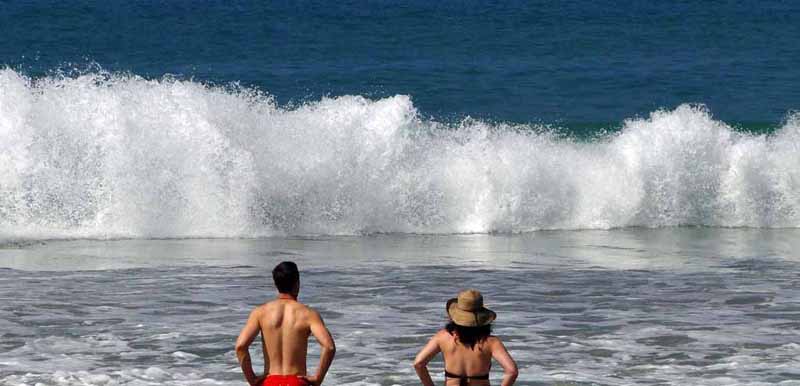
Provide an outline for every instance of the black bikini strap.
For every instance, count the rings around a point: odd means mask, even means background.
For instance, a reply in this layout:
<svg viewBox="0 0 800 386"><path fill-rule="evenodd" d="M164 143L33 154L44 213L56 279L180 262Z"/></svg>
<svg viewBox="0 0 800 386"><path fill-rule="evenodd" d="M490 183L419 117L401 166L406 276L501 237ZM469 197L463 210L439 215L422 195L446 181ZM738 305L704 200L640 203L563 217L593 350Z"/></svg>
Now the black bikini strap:
<svg viewBox="0 0 800 386"><path fill-rule="evenodd" d="M489 380L489 374L478 375L472 376L467 376L457 375L449 372L445 369L445 377L449 378L460 379L459 386L467 386L469 380Z"/></svg>

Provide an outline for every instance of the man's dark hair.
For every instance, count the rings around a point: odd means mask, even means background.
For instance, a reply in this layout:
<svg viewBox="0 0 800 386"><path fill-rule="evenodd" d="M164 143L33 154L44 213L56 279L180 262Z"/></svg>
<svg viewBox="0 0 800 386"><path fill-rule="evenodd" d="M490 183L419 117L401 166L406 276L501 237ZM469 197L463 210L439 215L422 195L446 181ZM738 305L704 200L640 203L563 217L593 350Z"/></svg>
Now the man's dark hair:
<svg viewBox="0 0 800 386"><path fill-rule="evenodd" d="M273 269L272 273L275 285L280 293L291 293L295 286L299 281L299 273L296 263L289 261L284 261L279 264Z"/></svg>
<svg viewBox="0 0 800 386"><path fill-rule="evenodd" d="M475 327L467 327L458 325L451 321L444 328L452 335L458 335L458 341L473 350L476 344L485 340L491 335L491 324Z"/></svg>

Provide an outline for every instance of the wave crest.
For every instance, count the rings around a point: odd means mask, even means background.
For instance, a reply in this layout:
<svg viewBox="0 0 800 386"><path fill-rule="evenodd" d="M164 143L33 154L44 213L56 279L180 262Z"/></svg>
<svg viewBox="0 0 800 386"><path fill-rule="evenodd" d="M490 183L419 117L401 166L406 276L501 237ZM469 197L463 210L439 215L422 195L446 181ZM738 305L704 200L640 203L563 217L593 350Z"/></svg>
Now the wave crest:
<svg viewBox="0 0 800 386"><path fill-rule="evenodd" d="M147 80L135 76L98 73L33 80L10 69L0 70L0 234L10 237L51 238L72 237L247 237L280 234L358 234L380 232L448 233L523 232L545 229L600 229L635 226L653 227L687 225L738 227L799 227L800 219L800 116L794 115L771 136L744 134L717 120L702 106L684 105L625 122L621 131L587 143L555 135L540 127L511 126L468 119L451 125L419 117L408 95L372 100L357 96L332 97L290 109L277 106L270 97L254 90L222 88L176 79Z"/></svg>

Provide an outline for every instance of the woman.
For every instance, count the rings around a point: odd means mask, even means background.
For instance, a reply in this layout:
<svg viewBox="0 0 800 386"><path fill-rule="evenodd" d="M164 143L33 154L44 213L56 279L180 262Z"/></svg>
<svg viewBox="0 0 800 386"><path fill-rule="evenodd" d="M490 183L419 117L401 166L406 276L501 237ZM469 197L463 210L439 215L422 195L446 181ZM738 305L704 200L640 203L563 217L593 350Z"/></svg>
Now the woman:
<svg viewBox="0 0 800 386"><path fill-rule="evenodd" d="M489 386L488 376L492 357L504 368L503 386L512 386L518 374L517 366L499 338L491 334L491 323L496 319L496 313L483 306L483 296L476 290L467 290L459 293L458 297L449 300L446 307L450 320L446 327L435 334L417 356L414 362L415 369L424 386L434 386L427 367L428 362L439 352L443 352L445 367L445 386Z"/></svg>

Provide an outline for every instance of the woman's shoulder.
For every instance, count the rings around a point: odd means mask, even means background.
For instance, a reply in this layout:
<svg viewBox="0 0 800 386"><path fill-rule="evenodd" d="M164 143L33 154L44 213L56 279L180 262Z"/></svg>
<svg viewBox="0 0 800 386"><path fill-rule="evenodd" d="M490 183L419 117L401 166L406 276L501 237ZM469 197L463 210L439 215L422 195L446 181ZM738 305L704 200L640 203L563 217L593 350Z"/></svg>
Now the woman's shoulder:
<svg viewBox="0 0 800 386"><path fill-rule="evenodd" d="M433 338L436 339L441 339L450 338L451 336L450 332L443 328L442 328L434 334Z"/></svg>
<svg viewBox="0 0 800 386"><path fill-rule="evenodd" d="M489 335L486 339L486 343L491 346L494 345L502 344L502 339L497 336L493 335Z"/></svg>
<svg viewBox="0 0 800 386"><path fill-rule="evenodd" d="M450 332L445 329L441 329L435 333L431 339L437 342L438 345L443 349L451 344L452 344L454 337Z"/></svg>

